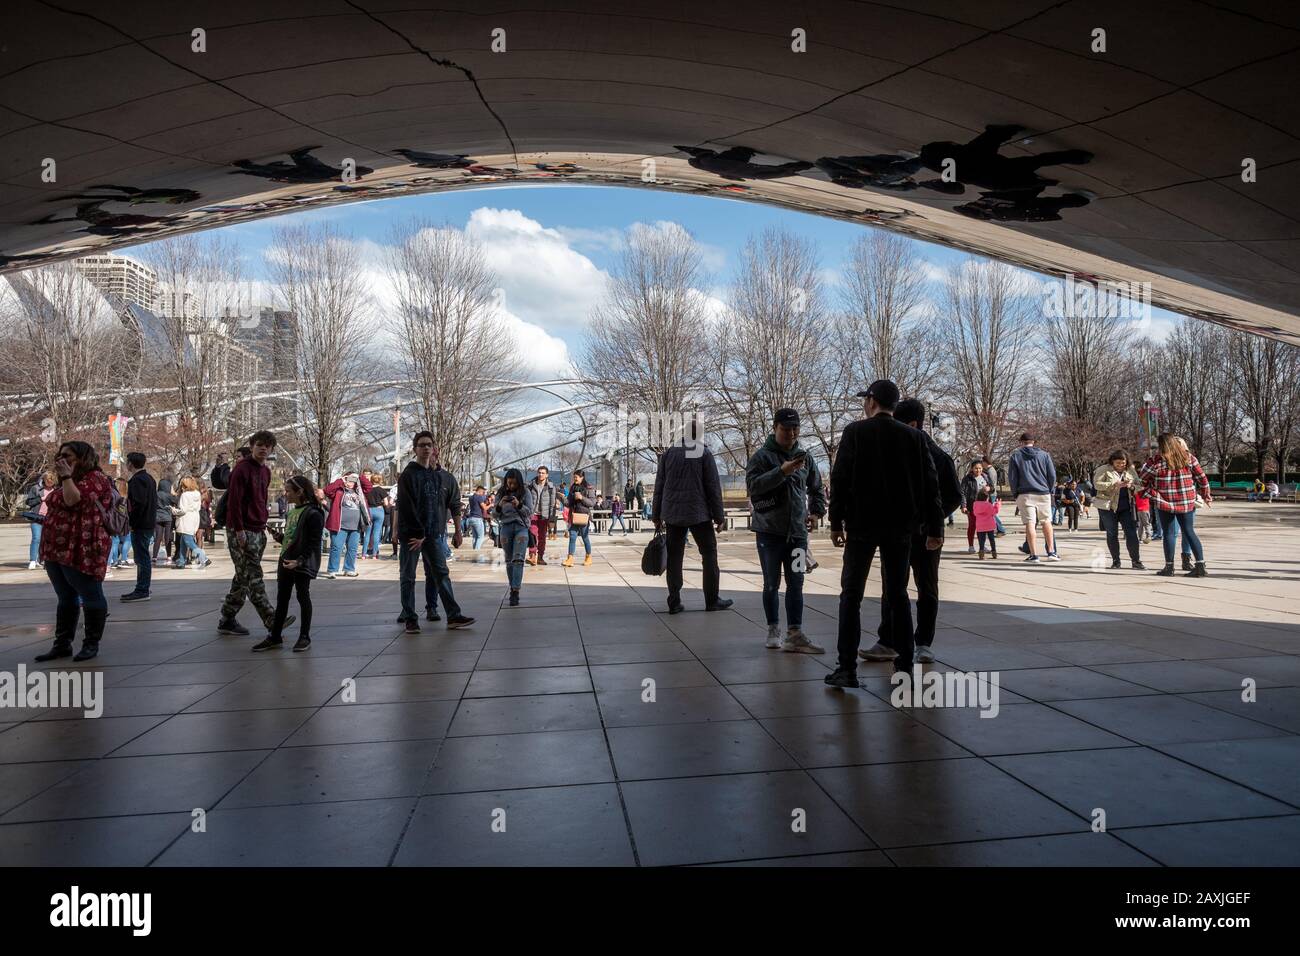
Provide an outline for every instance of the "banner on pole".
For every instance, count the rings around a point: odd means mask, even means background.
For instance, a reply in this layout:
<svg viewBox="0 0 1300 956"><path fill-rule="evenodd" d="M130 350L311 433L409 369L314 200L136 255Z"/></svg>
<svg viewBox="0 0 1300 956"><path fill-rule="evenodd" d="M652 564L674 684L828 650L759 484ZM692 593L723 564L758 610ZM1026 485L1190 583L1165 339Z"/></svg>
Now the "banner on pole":
<svg viewBox="0 0 1300 956"><path fill-rule="evenodd" d="M1139 418L1140 448L1154 451L1158 444L1157 440L1160 429L1160 408L1148 405L1140 409Z"/></svg>
<svg viewBox="0 0 1300 956"><path fill-rule="evenodd" d="M110 445L110 451L109 464L117 464L124 459L123 447L124 437L126 428L131 419L119 413L113 413L108 418L108 425Z"/></svg>

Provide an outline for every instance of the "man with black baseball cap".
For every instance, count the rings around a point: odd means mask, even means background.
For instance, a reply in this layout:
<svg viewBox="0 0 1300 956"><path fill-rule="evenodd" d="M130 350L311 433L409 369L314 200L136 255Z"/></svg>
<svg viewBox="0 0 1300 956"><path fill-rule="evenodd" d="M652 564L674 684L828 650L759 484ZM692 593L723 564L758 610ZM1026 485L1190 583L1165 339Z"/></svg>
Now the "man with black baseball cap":
<svg viewBox="0 0 1300 956"><path fill-rule="evenodd" d="M824 679L832 687L858 687L856 668L861 636L861 605L870 564L878 548L881 554L881 576L890 607L890 645L897 653L893 668L910 676L913 664L914 640L907 584L912 535L923 532L928 551L942 547L943 515L936 467L921 432L895 420L894 413L901 394L893 381L878 380L858 395L865 399L866 418L850 423L843 432L831 473L830 523L832 544L845 548L839 607L837 669Z"/></svg>
<svg viewBox="0 0 1300 956"><path fill-rule="evenodd" d="M751 525L754 531L763 579L762 601L768 629L766 647L794 653L822 654L825 650L802 633L804 574L809 568L808 534L825 510L825 497L818 467L799 443L800 415L794 408L782 408L775 412L773 430L762 447L751 456L746 467L747 490L753 511ZM786 584L786 635L782 638L779 625L780 590L783 570Z"/></svg>

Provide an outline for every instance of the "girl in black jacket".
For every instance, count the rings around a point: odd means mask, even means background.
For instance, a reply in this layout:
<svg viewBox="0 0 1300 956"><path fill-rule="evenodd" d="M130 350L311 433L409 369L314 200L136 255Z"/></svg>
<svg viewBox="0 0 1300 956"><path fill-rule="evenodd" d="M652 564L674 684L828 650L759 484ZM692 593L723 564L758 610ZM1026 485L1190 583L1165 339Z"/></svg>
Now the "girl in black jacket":
<svg viewBox="0 0 1300 956"><path fill-rule="evenodd" d="M290 596L296 590L301 613L300 634L293 651L304 651L312 645L309 634L312 612L309 590L310 582L317 575L321 558L325 513L318 503L314 484L304 476L294 476L285 481L285 496L291 508L283 532L271 531L282 546L277 572L277 590L276 609L270 634L253 647L253 652L279 648L282 644L282 629L295 619L287 614Z"/></svg>

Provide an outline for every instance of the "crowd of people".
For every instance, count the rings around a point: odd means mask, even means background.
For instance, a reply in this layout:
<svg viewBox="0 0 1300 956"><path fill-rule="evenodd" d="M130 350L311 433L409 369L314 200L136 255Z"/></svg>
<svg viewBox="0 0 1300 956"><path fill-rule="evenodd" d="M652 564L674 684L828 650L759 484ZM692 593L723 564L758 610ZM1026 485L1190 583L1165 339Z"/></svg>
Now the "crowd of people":
<svg viewBox="0 0 1300 956"><path fill-rule="evenodd" d="M717 462L692 425L659 458L651 502L639 480L606 501L579 469L557 487L544 466L529 479L519 468L508 468L495 490L478 485L463 504L456 476L441 467L432 432L414 435L411 460L388 489L371 470L342 475L320 488L304 475L288 477L275 504L281 523L269 521L270 459L278 440L267 430L253 433L232 466L221 454L205 488L198 475L155 481L139 451L126 456L127 476L116 483L105 475L92 445L68 440L27 498L32 534L29 568L44 567L57 596L54 644L40 661L70 657L78 618L85 615L85 637L76 661L96 657L108 611L102 583L114 567L134 567L136 583L122 602L149 600L156 552L176 567L208 567L203 535L224 526L233 573L216 628L223 635L250 636L237 616L250 603L267 631L253 651L279 649L288 626L298 621L297 652L311 647L311 585L328 553L325 577L357 577L357 561L378 559L382 544L390 544L399 563L400 622L408 634L420 633L415 590L419 567L424 571L425 619L457 629L473 625L456 600L448 565L467 533L478 551L489 538L503 549L510 606L519 605L526 565L543 565L560 516L568 529L565 568L573 568L580 540L584 566L592 565L591 512L609 510L611 535L629 507L648 515L665 540L668 614L682 613L683 566L686 537L693 538L702 560L705 610L729 609L734 600L721 597L717 534L726 524ZM997 469L987 457L970 462L964 477L924 429L926 407L883 379L859 393L866 415L845 427L826 483L801 437L798 409L780 408L765 443L748 459L745 476L762 587L767 647L794 653L825 654L803 631L803 576L815 567L808 536L822 518L829 519L831 545L844 549L835 668L825 679L831 686L857 686L857 660L892 661L896 671L910 673L913 662L932 662L945 525L957 511L966 516L967 552L996 560L1005 515ZM1073 530L1094 506L1115 568L1120 568L1121 532L1132 568L1142 571L1140 544L1161 539L1165 560L1158 574L1170 577L1180 537L1188 576L1207 576L1203 548L1195 529L1196 510L1212 503L1208 477L1181 437L1162 433L1157 451L1137 467L1125 450L1115 449L1090 477L1058 477L1052 456L1026 431L1006 465L1006 484L1024 530L1023 557L1028 564L1057 561L1056 529ZM881 568L881 618L873 646L861 649L861 603L869 570L878 551ZM268 534L279 543L275 604L268 599L262 565ZM910 578L918 590L915 626L907 589ZM784 585L785 629L779 623Z"/></svg>

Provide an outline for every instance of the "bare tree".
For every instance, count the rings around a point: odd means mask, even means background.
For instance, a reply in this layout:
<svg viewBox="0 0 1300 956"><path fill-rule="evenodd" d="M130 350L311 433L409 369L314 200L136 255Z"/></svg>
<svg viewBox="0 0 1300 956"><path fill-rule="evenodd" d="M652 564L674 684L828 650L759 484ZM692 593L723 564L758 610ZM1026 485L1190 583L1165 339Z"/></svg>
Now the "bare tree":
<svg viewBox="0 0 1300 956"><path fill-rule="evenodd" d="M1211 326L1205 342L1205 362L1210 376L1206 387L1214 398L1206 404L1206 449L1212 452L1216 460L1221 486L1225 483L1230 460L1241 447L1240 433L1244 415L1239 398L1240 390L1232 360L1232 333L1223 327Z"/></svg>
<svg viewBox="0 0 1300 956"><path fill-rule="evenodd" d="M778 407L804 406L807 398L821 383L820 369L826 349L821 337L826 324L826 309L814 244L783 230L768 230L746 242L726 312L717 323L717 344L711 354L718 377L710 395L716 406L725 456L742 469L771 429L771 416Z"/></svg>
<svg viewBox="0 0 1300 956"><path fill-rule="evenodd" d="M1285 344L1277 340L1235 331L1231 337L1231 357L1246 418L1253 422L1253 440L1248 442L1254 454L1256 476L1262 479L1266 469L1268 453L1273 442L1279 408L1280 377L1284 363L1283 354Z"/></svg>
<svg viewBox="0 0 1300 956"><path fill-rule="evenodd" d="M632 228L618 263L614 267L603 301L593 310L589 327L575 360L575 371L588 382L578 391L611 410L625 404L630 413L656 414L677 412L685 415L694 409L710 379L709 351L717 347L709 336L708 301L699 290L707 284L700 263L700 249L692 236L680 227L660 228L640 226Z"/></svg>
<svg viewBox="0 0 1300 956"><path fill-rule="evenodd" d="M1070 307L1050 311L1045 320L1047 373L1055 392L1060 413L1066 420L1091 423L1105 432L1121 433L1131 426L1133 367L1131 360L1133 333L1128 319L1119 315L1112 297L1096 296L1091 307L1080 310Z"/></svg>
<svg viewBox="0 0 1300 956"><path fill-rule="evenodd" d="M1276 419L1272 438L1279 485L1286 482L1289 459L1300 437L1300 348L1283 342L1279 365L1277 407Z"/></svg>
<svg viewBox="0 0 1300 956"><path fill-rule="evenodd" d="M157 274L163 292L157 311L162 338L146 354L146 368L153 372L150 380L172 390L165 397L182 467L189 473L202 473L208 461L211 447L226 439L233 407L247 403L248 387L258 377L230 360L232 325L249 309L241 290L240 257L232 239L207 234L182 236L147 245L142 251L142 260Z"/></svg>
<svg viewBox="0 0 1300 956"><path fill-rule="evenodd" d="M371 311L370 295L357 246L330 224L288 226L277 229L267 253L267 265L278 301L297 318L295 384L301 396L304 465L324 481L343 441L346 421L354 413L365 390L360 384L367 369L366 349Z"/></svg>
<svg viewBox="0 0 1300 956"><path fill-rule="evenodd" d="M943 311L938 324L951 365L949 391L963 437L963 449L992 456L1005 445L1013 426L1009 413L1020 392L1026 372L1027 345L1035 330L1032 297L1013 268L1001 262L978 262L970 258L952 271L945 281Z"/></svg>
<svg viewBox="0 0 1300 956"><path fill-rule="evenodd" d="M1227 359L1223 353L1224 334L1221 328L1199 320L1184 320L1157 350L1151 368L1152 377L1165 428L1182 436L1199 457L1208 448L1211 406L1226 399L1226 395L1216 394L1215 385L1220 365Z"/></svg>
<svg viewBox="0 0 1300 956"><path fill-rule="evenodd" d="M511 400L511 395L496 388L502 380L516 381L524 374L523 349L498 314L497 277L488 266L482 245L455 228L417 219L395 227L385 263L396 293L400 339L398 345L406 376L413 382L409 390L423 412L424 427L431 431L447 468L454 468L464 445L481 443L484 428Z"/></svg>

